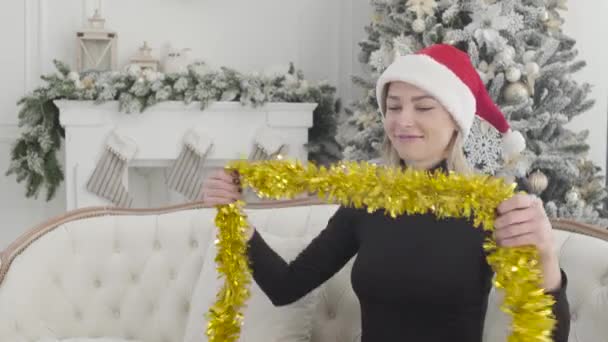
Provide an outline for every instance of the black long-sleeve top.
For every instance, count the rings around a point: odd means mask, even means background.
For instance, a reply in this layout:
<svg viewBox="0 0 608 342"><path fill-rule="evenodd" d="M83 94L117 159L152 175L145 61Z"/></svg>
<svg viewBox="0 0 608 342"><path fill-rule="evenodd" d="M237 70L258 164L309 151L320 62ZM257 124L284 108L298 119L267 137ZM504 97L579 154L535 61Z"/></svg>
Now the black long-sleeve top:
<svg viewBox="0 0 608 342"><path fill-rule="evenodd" d="M361 310L362 342L399 341L434 342L481 342L484 321L493 273L487 262L482 245L485 233L464 219L438 219L432 215L403 215L393 219L381 210L370 214L364 209L340 207L330 220L326 228L291 262L287 263L267 245L257 230L249 243L248 253L255 281L275 305L285 305L294 302L322 284L340 270L356 254L351 276L352 286L359 300ZM563 270L561 289L550 293L556 300L553 310L558 322L553 334L554 342L567 342L570 320L569 305L566 295L567 278Z"/></svg>

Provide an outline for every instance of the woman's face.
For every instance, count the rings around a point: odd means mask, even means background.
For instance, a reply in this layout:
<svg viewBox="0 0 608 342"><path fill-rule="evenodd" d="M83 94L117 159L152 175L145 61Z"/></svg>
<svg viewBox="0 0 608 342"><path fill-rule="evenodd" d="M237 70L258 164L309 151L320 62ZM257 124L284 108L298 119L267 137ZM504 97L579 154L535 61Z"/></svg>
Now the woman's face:
<svg viewBox="0 0 608 342"><path fill-rule="evenodd" d="M405 82L392 82L388 88L384 126L385 132L401 158L409 166L421 169L429 169L447 157L448 148L458 127L450 114L440 103L427 93L419 88Z"/></svg>

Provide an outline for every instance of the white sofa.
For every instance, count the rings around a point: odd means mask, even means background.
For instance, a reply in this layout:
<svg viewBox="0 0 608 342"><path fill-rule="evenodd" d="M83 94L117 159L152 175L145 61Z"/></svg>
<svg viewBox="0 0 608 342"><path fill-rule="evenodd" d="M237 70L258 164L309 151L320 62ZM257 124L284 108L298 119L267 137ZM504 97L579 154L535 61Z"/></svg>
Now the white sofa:
<svg viewBox="0 0 608 342"><path fill-rule="evenodd" d="M1 253L0 282L0 341L92 341L185 342L204 341L205 313L219 285L214 268L214 209L195 204L150 210L132 209L91 208L74 211L36 227L22 236ZM289 307L273 308L254 283L245 321L241 341L254 342L282 341L347 342L358 341L360 334L360 315L358 303L350 284L350 264L315 292ZM608 342L608 232L573 222L555 220L554 225L561 264L569 276L568 294L572 311L570 342ZM337 207L322 204L312 198L298 200L256 204L247 208L249 217L271 244L287 258L293 257L326 223ZM507 321L498 309L499 296L492 292L486 320L484 341L505 341Z"/></svg>

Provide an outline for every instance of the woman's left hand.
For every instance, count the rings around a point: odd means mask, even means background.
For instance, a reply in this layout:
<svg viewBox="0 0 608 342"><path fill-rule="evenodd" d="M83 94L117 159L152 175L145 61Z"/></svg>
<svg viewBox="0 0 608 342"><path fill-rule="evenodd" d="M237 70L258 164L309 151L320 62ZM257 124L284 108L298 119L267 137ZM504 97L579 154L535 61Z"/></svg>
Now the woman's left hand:
<svg viewBox="0 0 608 342"><path fill-rule="evenodd" d="M551 290L557 288L561 285L561 273L557 256L554 250L554 241L552 227L544 209L542 201L538 197L526 194L518 194L500 203L497 209L498 215L495 221L495 237L499 246L506 247L514 247L530 245L536 246L538 250L545 280L545 290Z"/></svg>

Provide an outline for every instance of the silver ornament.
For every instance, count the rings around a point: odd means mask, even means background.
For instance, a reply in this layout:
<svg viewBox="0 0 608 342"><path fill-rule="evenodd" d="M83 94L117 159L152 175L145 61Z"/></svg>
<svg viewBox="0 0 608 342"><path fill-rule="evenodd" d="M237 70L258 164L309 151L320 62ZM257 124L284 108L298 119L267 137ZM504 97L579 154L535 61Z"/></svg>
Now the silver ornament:
<svg viewBox="0 0 608 342"><path fill-rule="evenodd" d="M426 25L424 21L424 20L417 18L419 19L414 20L414 21L412 24L412 28L415 32L420 33L424 32L426 29Z"/></svg>
<svg viewBox="0 0 608 342"><path fill-rule="evenodd" d="M550 16L548 11L547 10L543 10L539 15L539 19L542 21L546 21L550 19Z"/></svg>
<svg viewBox="0 0 608 342"><path fill-rule="evenodd" d="M571 189L571 190L566 193L565 197L567 204L572 205L578 204L576 203L579 202L580 196L580 195L576 189L574 188Z"/></svg>
<svg viewBox="0 0 608 342"><path fill-rule="evenodd" d="M548 179L546 175L542 172L538 170L530 174L527 178L530 188L531 192L537 195L539 195L547 189L548 185Z"/></svg>
<svg viewBox="0 0 608 342"><path fill-rule="evenodd" d="M503 52L508 59L512 61L515 56L515 52L516 52L514 47L509 45L508 45L504 48Z"/></svg>
<svg viewBox="0 0 608 342"><path fill-rule="evenodd" d="M505 87L503 95L506 101L512 104L516 104L529 97L530 95L529 91L525 84L521 82L511 83Z"/></svg>
<svg viewBox="0 0 608 342"><path fill-rule="evenodd" d="M519 81L521 78L521 72L518 68L514 67L510 67L507 71L506 73L506 77L509 82L513 83Z"/></svg>
<svg viewBox="0 0 608 342"><path fill-rule="evenodd" d="M538 76L540 73L540 69L539 65L535 62L530 62L526 63L525 67L527 75L529 75Z"/></svg>

